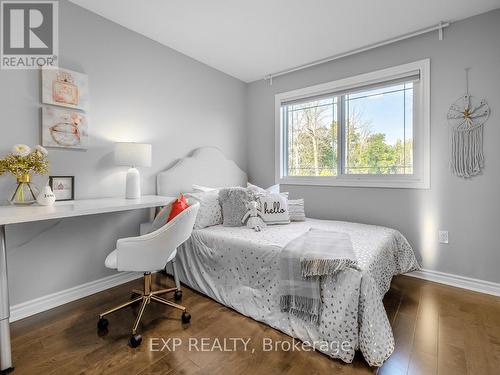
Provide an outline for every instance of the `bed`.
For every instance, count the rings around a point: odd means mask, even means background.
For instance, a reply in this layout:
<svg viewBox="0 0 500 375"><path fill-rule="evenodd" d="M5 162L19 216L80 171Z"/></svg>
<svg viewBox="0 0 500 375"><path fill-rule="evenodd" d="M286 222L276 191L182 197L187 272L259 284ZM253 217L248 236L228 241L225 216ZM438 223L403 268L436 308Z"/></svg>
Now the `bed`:
<svg viewBox="0 0 500 375"><path fill-rule="evenodd" d="M288 225L269 226L262 232L256 232L246 227L226 227L219 225L194 231L190 239L179 248L177 262L180 280L190 287L245 315L279 330L312 346L317 350L348 363L352 362L356 350L360 350L370 366L381 366L394 350L393 334L382 301L384 294L389 290L392 276L419 268L411 248L404 236L396 230L378 226L338 221L307 219L303 222L294 222ZM322 279L321 284L322 308L319 325L311 324L282 312L279 306L279 258L281 249L291 240L312 228L349 233L361 270L349 269ZM191 157L182 159L171 168L158 176L158 191L160 195L173 195L191 190L192 184L220 187L246 185L246 175L231 161L225 158L219 150L212 148L203 148L195 151Z"/></svg>

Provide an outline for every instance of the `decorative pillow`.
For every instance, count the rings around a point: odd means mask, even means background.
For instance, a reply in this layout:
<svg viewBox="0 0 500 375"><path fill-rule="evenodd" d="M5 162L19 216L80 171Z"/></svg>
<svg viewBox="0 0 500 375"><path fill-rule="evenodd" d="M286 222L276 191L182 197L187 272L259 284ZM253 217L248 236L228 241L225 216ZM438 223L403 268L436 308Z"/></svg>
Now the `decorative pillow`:
<svg viewBox="0 0 500 375"><path fill-rule="evenodd" d="M172 209L172 204L169 204L161 209L159 213L156 216L151 226L150 232L156 231L166 224L169 216Z"/></svg>
<svg viewBox="0 0 500 375"><path fill-rule="evenodd" d="M219 189L221 188L217 188L209 187L201 185L193 184L192 187L193 191L196 192L205 192L221 190Z"/></svg>
<svg viewBox="0 0 500 375"><path fill-rule="evenodd" d="M230 188L224 188L219 191L219 200L222 206L223 226L241 226L243 225L241 221L247 210L246 204L254 198L253 194L248 189L241 187L234 187Z"/></svg>
<svg viewBox="0 0 500 375"><path fill-rule="evenodd" d="M292 221L305 221L306 217L305 218L304 199L296 199L294 200L288 200L288 208L291 222Z"/></svg>
<svg viewBox="0 0 500 375"><path fill-rule="evenodd" d="M172 207L168 218L167 223L174 219L176 216L189 207L186 200L185 196L181 194L172 204Z"/></svg>
<svg viewBox="0 0 500 375"><path fill-rule="evenodd" d="M257 198L259 202L263 220L267 224L290 224L290 217L288 209L288 200L286 196L280 193L272 193L270 194L262 195Z"/></svg>
<svg viewBox="0 0 500 375"><path fill-rule="evenodd" d="M194 227L196 229L202 229L206 227L222 224L222 212L217 189L212 191L189 193L186 196L190 205L196 202L200 202L200 207L196 219Z"/></svg>
<svg viewBox="0 0 500 375"><path fill-rule="evenodd" d="M250 184L252 183L247 183L247 188L251 191L256 194L263 194L276 193L280 193L280 186L281 185L277 184L271 186L266 189L264 189L256 185Z"/></svg>

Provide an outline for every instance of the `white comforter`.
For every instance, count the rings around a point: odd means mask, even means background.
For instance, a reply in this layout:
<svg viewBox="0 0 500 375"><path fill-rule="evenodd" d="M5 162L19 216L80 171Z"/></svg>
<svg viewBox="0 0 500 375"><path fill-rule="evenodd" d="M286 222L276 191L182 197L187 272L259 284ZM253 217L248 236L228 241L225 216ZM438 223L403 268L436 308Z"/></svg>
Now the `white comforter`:
<svg viewBox="0 0 500 375"><path fill-rule="evenodd" d="M320 351L349 363L353 360L355 350L360 349L370 366L380 366L394 350L394 341L391 328L382 301L383 296L389 289L391 280L394 275L416 269L418 265L413 252L407 241L398 231L383 227L344 222L308 219L304 221L281 226L270 226L260 233L244 227L233 228L217 226L194 231L190 239L178 249L177 261L180 280L193 288L253 319L263 322L291 336L315 346ZM281 249L291 240L308 231L310 227L349 233L362 272L348 269L321 281L322 309L319 326L309 324L280 311L279 302L279 258Z"/></svg>

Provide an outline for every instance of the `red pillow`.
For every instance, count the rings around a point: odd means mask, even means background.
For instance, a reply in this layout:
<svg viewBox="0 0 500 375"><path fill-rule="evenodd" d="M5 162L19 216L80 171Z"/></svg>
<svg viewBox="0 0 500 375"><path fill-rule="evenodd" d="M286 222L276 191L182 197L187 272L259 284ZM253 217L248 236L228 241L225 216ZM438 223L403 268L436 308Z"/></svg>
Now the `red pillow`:
<svg viewBox="0 0 500 375"><path fill-rule="evenodd" d="M172 207L168 218L167 223L174 219L176 216L189 207L187 203L186 198L181 194L172 205Z"/></svg>

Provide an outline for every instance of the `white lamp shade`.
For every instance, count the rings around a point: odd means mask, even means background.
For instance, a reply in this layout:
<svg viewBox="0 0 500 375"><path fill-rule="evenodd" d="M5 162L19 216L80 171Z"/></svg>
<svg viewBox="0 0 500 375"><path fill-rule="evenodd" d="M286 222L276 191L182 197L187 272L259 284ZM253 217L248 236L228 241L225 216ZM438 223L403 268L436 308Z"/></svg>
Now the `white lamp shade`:
<svg viewBox="0 0 500 375"><path fill-rule="evenodd" d="M114 156L116 164L125 166L134 167L150 167L152 162L152 148L151 144L136 143L128 142L120 142L115 144Z"/></svg>

